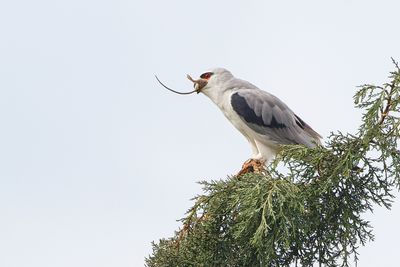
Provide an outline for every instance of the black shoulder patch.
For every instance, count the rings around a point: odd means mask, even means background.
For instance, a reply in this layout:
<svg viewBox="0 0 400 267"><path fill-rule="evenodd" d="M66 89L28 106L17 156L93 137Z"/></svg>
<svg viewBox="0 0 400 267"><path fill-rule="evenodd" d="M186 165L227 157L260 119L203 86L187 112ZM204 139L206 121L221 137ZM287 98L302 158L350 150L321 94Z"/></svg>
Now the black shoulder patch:
<svg viewBox="0 0 400 267"><path fill-rule="evenodd" d="M270 128L277 128L279 129L284 128L287 126L285 124L278 122L274 116L273 115L269 124L266 124L261 116L257 116L254 110L247 102L245 98L239 95L239 93L234 93L231 97L231 104L235 112L247 122L250 123Z"/></svg>

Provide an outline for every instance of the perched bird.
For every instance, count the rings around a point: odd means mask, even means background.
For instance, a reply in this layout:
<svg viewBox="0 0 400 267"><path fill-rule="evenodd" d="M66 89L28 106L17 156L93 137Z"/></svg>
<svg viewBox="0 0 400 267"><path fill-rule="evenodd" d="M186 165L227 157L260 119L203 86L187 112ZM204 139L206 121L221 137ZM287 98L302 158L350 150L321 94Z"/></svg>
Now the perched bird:
<svg viewBox="0 0 400 267"><path fill-rule="evenodd" d="M321 143L321 136L298 116L283 102L275 96L265 91L261 90L249 82L236 78L228 70L221 68L217 68L210 71L203 73L198 80L192 79L188 74L188 78L194 83L194 92L202 93L212 100L218 107L229 121L243 134L251 146L252 153L251 158L244 163L239 175L250 172L263 170L266 163L273 159L277 152L279 145L286 144L301 144L311 148Z"/></svg>

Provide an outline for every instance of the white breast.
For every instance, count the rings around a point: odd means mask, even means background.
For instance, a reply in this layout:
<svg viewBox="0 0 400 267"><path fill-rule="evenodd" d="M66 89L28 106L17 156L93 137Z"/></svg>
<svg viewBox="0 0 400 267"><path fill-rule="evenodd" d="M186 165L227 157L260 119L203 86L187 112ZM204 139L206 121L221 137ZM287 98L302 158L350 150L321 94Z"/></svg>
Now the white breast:
<svg viewBox="0 0 400 267"><path fill-rule="evenodd" d="M226 117L234 126L237 129L244 135L252 147L252 158L261 159L268 161L268 160L272 159L276 152L276 146L273 142L269 140L267 136L259 134L252 129L248 126L246 124L233 109L231 102L231 95L237 91L235 90L224 91L226 92L219 94L218 95L218 91L211 94L207 93L206 95L216 104Z"/></svg>

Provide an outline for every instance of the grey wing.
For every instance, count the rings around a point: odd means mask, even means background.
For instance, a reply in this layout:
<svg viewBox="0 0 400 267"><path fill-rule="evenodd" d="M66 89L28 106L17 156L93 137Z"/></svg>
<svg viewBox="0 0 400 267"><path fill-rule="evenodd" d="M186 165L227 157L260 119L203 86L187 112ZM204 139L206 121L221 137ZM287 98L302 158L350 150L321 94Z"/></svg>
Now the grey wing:
<svg viewBox="0 0 400 267"><path fill-rule="evenodd" d="M253 130L260 134L265 135L272 141L278 144L301 144L312 147L320 143L321 136L302 120L280 100L271 94L257 89L242 89L242 90L231 95L231 104L234 110L245 123Z"/></svg>

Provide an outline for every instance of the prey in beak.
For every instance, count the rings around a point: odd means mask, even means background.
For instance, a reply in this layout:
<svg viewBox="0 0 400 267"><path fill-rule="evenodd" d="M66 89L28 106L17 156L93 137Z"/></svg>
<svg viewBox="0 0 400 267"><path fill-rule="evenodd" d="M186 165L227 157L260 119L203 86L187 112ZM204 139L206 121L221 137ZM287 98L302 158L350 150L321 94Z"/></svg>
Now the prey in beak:
<svg viewBox="0 0 400 267"><path fill-rule="evenodd" d="M191 81L193 82L195 90L198 93L196 94L200 93L203 88L207 85L208 81L205 79L200 78L200 79L195 80L188 74L187 73L187 78Z"/></svg>
<svg viewBox="0 0 400 267"><path fill-rule="evenodd" d="M187 78L192 82L193 82L195 90L188 92L180 92L172 89L168 87L160 81L158 77L155 74L155 77L160 84L165 88L168 90L177 94L186 95L191 94L196 92L197 94L201 92L202 89L206 86L208 82L207 79L201 78L200 78L196 80L192 78L189 74L187 74Z"/></svg>

